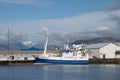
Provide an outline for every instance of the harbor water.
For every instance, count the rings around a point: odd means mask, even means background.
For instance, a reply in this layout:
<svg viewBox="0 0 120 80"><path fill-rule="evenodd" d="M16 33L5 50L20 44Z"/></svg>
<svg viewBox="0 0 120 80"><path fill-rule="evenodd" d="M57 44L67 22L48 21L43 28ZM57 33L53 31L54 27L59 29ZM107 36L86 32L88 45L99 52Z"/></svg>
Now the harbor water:
<svg viewBox="0 0 120 80"><path fill-rule="evenodd" d="M120 80L120 65L34 65L32 66L0 66L0 80Z"/></svg>

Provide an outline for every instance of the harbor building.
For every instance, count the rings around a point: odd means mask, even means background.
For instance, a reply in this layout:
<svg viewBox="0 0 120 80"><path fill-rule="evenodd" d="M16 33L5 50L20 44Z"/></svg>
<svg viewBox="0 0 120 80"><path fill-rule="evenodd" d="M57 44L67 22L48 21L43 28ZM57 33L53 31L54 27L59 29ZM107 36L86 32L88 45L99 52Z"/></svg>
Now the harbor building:
<svg viewBox="0 0 120 80"><path fill-rule="evenodd" d="M113 43L99 43L97 44L92 44L88 45L85 47L87 51L87 53L88 51L90 55L91 53L91 58L95 57L98 58L107 58L105 59L114 58L120 58L120 49L118 45Z"/></svg>

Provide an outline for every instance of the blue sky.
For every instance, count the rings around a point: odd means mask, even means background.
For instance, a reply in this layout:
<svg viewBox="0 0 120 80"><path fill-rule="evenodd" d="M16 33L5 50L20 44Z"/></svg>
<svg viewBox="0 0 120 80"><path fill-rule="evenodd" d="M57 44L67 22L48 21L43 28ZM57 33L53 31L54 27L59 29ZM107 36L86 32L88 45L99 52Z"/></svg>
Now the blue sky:
<svg viewBox="0 0 120 80"><path fill-rule="evenodd" d="M104 24L98 24L94 25L89 18L92 14L93 18L100 14L103 15L107 15L100 12L107 10L116 0L0 0L0 23L2 23L0 26L1 30L5 30L9 27L15 31L30 33L32 33L39 32L43 27L47 27L50 31L51 32L76 32L88 30L93 29L96 27L100 26L104 26ZM24 31L27 29L29 29L29 31ZM87 18L86 16L88 16L88 20ZM99 18L101 18L100 16ZM106 23L105 25L107 25ZM78 29L79 27L79 31ZM94 20L93 21L94 23ZM89 25L86 25L87 24Z"/></svg>
<svg viewBox="0 0 120 80"><path fill-rule="evenodd" d="M118 34L120 31L119 25L120 19L120 0L0 0L0 40L5 39L4 35L3 37L4 32L7 32L7 30L9 27L11 31L14 32L14 36L19 35L19 36L25 34L25 36L28 35L32 35L36 36L37 33L41 34L43 31L47 33L47 31L52 34L52 33L59 33L59 35L55 36L55 34L54 35L54 39L55 37L60 38L66 38L65 36L69 37L70 40L72 38L77 39L79 36L79 38L84 39L99 37L103 37L102 36L106 37L110 37L114 35L116 35L115 38L119 36ZM112 31L114 30L115 32ZM53 39L53 34L52 37Z"/></svg>
<svg viewBox="0 0 120 80"><path fill-rule="evenodd" d="M0 19L7 20L14 20L12 21L19 20L28 20L43 19L47 19L62 18L69 17L82 14L92 12L104 10L106 10L109 4L110 6L114 0L0 0ZM26 1L26 3L23 2Z"/></svg>

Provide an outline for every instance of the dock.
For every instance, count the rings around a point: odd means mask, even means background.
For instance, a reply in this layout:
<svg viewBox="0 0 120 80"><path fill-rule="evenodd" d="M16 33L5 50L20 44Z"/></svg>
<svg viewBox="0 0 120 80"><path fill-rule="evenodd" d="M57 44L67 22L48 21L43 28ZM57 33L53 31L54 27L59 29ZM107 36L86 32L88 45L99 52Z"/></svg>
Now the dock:
<svg viewBox="0 0 120 80"><path fill-rule="evenodd" d="M92 58L94 59L89 59L89 64L120 64L120 58L113 58L109 59L105 58L106 59L102 58Z"/></svg>
<svg viewBox="0 0 120 80"><path fill-rule="evenodd" d="M18 66L23 65L21 66L25 65L23 66L27 65L25 66L30 65L34 65L34 60L6 60L4 61L0 61L0 66L9 66L20 65Z"/></svg>
<svg viewBox="0 0 120 80"><path fill-rule="evenodd" d="M4 61L0 61L0 66L17 66L15 65L20 66L25 66L34 65L34 60L6 60ZM95 58L93 59L89 59L89 64L120 64L120 58L118 59L105 59Z"/></svg>

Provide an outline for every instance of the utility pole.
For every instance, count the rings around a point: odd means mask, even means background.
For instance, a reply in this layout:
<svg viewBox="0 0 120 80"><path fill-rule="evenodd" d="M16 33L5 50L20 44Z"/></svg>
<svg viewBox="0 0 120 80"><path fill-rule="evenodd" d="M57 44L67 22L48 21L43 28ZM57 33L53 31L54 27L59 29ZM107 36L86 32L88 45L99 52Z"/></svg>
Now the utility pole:
<svg viewBox="0 0 120 80"><path fill-rule="evenodd" d="M9 53L10 47L10 42L9 37L10 39L9 32L9 27L8 30L8 56L10 52Z"/></svg>
<svg viewBox="0 0 120 80"><path fill-rule="evenodd" d="M10 31L8 27L8 36L7 34L8 38L8 56L11 60L12 58L10 50Z"/></svg>

